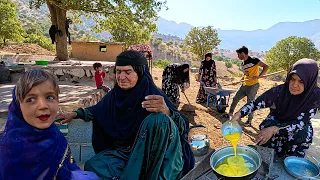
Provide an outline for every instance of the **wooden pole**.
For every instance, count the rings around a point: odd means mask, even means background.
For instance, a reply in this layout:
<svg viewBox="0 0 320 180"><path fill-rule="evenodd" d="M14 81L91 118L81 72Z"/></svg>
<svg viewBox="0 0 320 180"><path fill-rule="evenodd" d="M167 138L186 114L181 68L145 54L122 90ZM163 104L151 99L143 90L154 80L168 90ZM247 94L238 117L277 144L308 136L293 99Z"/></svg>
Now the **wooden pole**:
<svg viewBox="0 0 320 180"><path fill-rule="evenodd" d="M288 71L282 70L280 71L264 75L258 78L258 79L263 78L269 77L272 76L286 72ZM225 86L234 85L247 81L254 80L252 78L250 79L243 80L236 82L224 85Z"/></svg>

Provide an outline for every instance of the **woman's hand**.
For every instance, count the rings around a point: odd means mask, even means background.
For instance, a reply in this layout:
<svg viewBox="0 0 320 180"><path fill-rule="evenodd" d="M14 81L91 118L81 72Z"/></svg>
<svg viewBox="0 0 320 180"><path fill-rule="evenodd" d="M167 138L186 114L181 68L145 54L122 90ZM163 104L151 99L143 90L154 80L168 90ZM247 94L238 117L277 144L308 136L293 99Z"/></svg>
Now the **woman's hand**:
<svg viewBox="0 0 320 180"><path fill-rule="evenodd" d="M241 120L241 113L239 112L235 113L234 115L230 114L228 115L232 117L231 120L233 121L237 121Z"/></svg>
<svg viewBox="0 0 320 180"><path fill-rule="evenodd" d="M278 133L279 129L279 128L275 126L271 126L271 127L264 128L264 129L260 131L261 132L257 135L256 142L259 146L260 145L267 143L270 138L275 134Z"/></svg>
<svg viewBox="0 0 320 180"><path fill-rule="evenodd" d="M63 120L58 124L57 125L59 126L66 123L70 122L72 119L76 118L77 114L76 112L60 112L56 117L56 119Z"/></svg>
<svg viewBox="0 0 320 180"><path fill-rule="evenodd" d="M149 95L145 97L146 100L142 102L142 107L146 109L147 111L152 112L162 112L168 115L168 116L172 116L171 115L170 111L165 102L163 96L157 95Z"/></svg>

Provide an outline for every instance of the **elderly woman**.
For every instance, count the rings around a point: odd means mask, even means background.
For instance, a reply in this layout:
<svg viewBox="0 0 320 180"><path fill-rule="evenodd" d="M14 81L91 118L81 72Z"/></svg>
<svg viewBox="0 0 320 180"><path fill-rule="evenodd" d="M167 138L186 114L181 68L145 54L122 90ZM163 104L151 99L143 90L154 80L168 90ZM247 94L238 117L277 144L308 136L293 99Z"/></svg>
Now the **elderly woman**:
<svg viewBox="0 0 320 180"><path fill-rule="evenodd" d="M215 62L216 61L212 60L212 53L207 53L205 56L205 58L201 63L199 70L199 77L202 78L197 81L203 82L207 87L213 87L215 86L217 82L216 75L216 67ZM196 102L199 103L203 103L207 102L207 94L201 83L200 86L196 99Z"/></svg>
<svg viewBox="0 0 320 180"><path fill-rule="evenodd" d="M304 157L306 151L312 143L313 135L313 129L310 120L316 113L320 106L320 89L317 85L318 73L318 65L314 60L308 59L301 59L294 64L287 77L286 82L267 91L255 100L250 102L242 107L240 111L233 116L232 120L240 120L240 118L256 110L264 108L270 108L270 113L266 119L261 123L259 127L261 131L257 136L256 140L258 144L275 149L276 152L279 157L286 156L299 156Z"/></svg>
<svg viewBox="0 0 320 180"><path fill-rule="evenodd" d="M117 56L115 69L116 79L116 86L99 102L93 106L68 113L61 114L64 120L62 123L67 122L74 118L80 118L86 121L92 121L93 125L93 133L92 142L96 155L85 164L85 169L94 172L103 179L179 179L194 167L194 157L187 141L187 132L189 128L189 121L175 109L173 105L168 99L155 85L148 70L146 58L140 53L132 50L123 52Z"/></svg>
<svg viewBox="0 0 320 180"><path fill-rule="evenodd" d="M184 90L190 86L189 73L189 65L187 64L183 64L175 63L167 66L164 70L162 76L162 91L168 96L170 101L174 103L178 103L180 102L179 85L180 87L182 92L184 92Z"/></svg>

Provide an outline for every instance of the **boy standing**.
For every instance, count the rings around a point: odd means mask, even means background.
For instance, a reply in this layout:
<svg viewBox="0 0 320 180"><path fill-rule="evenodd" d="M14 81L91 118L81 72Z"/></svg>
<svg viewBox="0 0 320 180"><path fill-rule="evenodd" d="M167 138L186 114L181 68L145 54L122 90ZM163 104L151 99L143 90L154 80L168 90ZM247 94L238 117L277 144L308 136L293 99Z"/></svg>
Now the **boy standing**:
<svg viewBox="0 0 320 180"><path fill-rule="evenodd" d="M241 80L245 80L241 86L237 91L233 99L229 112L229 116L232 116L235 108L238 103L242 98L247 97L247 102L254 100L256 95L259 88L259 83L258 78L266 74L266 73L268 69L268 65L261 61L257 58L253 58L248 55L248 48L244 46L242 46L242 47L236 50L239 59L243 61L242 64L244 75ZM248 120L244 123L247 125L251 125L251 122L253 118L253 113L252 113L248 115ZM259 73L259 67L263 67L261 73Z"/></svg>
<svg viewBox="0 0 320 180"><path fill-rule="evenodd" d="M94 76L96 84L97 89L102 89L106 92L107 92L111 89L108 87L104 86L104 81L102 80L106 77L106 73L102 70L102 64L100 63L95 63L94 62L93 67L95 71L95 75Z"/></svg>

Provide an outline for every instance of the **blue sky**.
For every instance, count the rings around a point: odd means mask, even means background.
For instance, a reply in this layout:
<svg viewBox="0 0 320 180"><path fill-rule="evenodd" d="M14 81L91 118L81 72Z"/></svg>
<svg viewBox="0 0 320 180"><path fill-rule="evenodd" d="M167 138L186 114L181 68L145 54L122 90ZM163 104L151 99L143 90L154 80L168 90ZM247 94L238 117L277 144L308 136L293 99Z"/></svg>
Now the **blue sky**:
<svg viewBox="0 0 320 180"><path fill-rule="evenodd" d="M289 21L294 22L301 22L316 19L320 19L320 0L167 0L167 5L170 10L163 10L159 13L160 17L180 23L181 22L185 22L194 26L206 26L210 25L224 30L229 30L233 29L242 30L266 29L279 22L285 22Z"/></svg>

